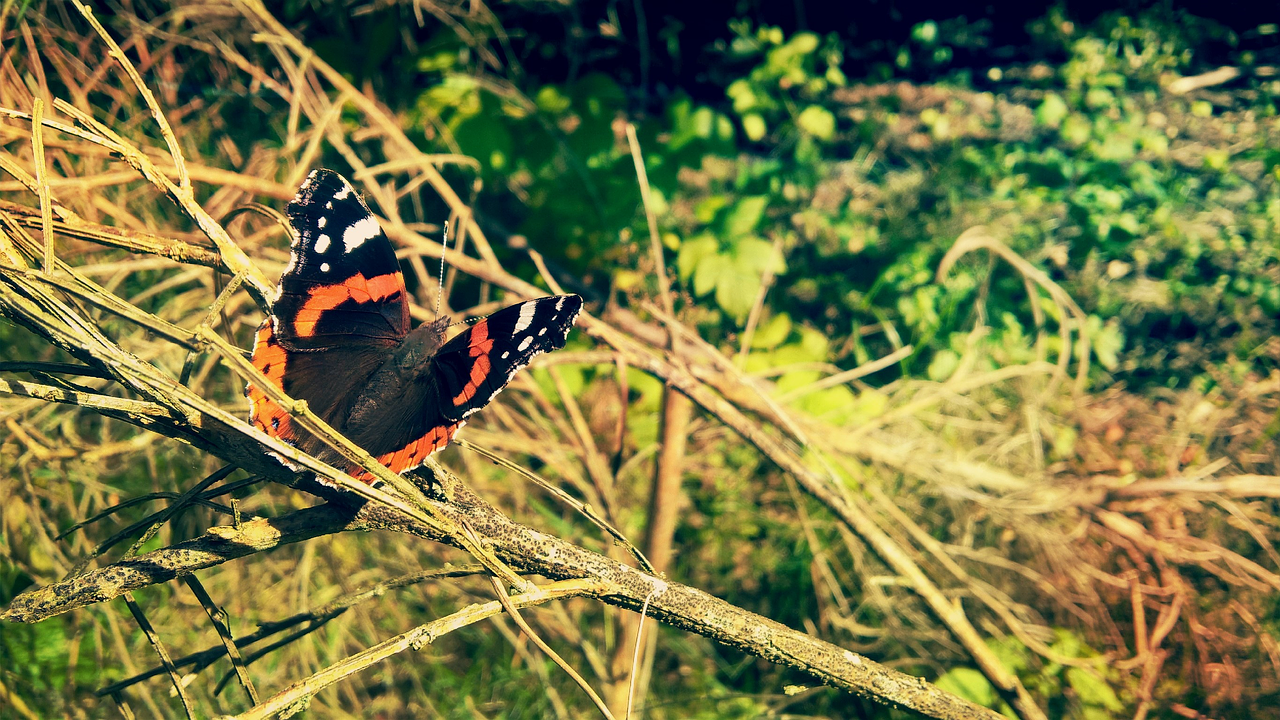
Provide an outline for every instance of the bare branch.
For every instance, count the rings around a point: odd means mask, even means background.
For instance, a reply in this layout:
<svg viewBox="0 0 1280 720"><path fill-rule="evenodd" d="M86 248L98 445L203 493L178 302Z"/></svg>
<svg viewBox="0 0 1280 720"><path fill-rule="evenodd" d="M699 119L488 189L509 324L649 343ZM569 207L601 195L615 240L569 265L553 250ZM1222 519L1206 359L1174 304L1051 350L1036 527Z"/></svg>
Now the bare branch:
<svg viewBox="0 0 1280 720"><path fill-rule="evenodd" d="M910 709L938 718L999 717L994 713L940 691L932 685L728 603L696 589L649 575L616 561L511 521L450 477L441 480L456 487L452 504L432 501L436 510L456 523L469 525L512 568L556 579L591 579L602 584L597 596L605 602L636 611L650 598L649 613L660 620L774 662L797 668L825 683L882 702ZM243 523L239 530L228 527L212 528L200 537L20 595L0 619L32 622L231 560L314 537L343 531L380 529L404 532L443 542L454 540L387 507L370 503L357 510L329 504L300 511L281 518Z"/></svg>

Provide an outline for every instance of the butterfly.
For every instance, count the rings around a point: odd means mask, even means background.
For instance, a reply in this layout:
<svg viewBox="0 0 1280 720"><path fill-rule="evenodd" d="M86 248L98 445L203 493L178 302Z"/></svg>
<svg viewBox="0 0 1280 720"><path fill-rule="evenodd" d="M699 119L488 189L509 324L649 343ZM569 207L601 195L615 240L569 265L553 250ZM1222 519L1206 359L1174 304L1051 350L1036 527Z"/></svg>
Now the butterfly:
<svg viewBox="0 0 1280 720"><path fill-rule="evenodd" d="M286 209L293 231L290 260L283 274L268 317L257 329L251 362L268 380L294 399L305 400L309 409L397 474L420 466L430 455L445 447L469 416L486 406L536 355L563 347L583 303L578 295L552 296L514 304L478 321L447 341L448 317L411 328L408 293L393 246L363 200L345 178L329 170L316 169L308 177ZM358 480L374 484L374 476L352 464L300 426L253 381L246 387L251 422L259 429L349 473Z"/></svg>

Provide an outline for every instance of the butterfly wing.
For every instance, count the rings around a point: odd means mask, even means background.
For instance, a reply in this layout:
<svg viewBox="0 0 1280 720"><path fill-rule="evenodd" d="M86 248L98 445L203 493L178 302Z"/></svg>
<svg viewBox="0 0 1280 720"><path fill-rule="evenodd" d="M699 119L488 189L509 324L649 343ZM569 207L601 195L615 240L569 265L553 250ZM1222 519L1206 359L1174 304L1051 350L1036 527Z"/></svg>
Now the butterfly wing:
<svg viewBox="0 0 1280 720"><path fill-rule="evenodd" d="M290 262L281 279L280 292L273 306L277 336L284 345L302 351L317 351L360 344L372 346L394 346L410 331L409 301L395 251L367 206L344 178L328 170L314 170L286 209L295 233Z"/></svg>
<svg viewBox="0 0 1280 720"><path fill-rule="evenodd" d="M570 295L538 299L511 306L477 322L434 352L412 382L397 384L394 396L382 389L378 380L352 411L349 435L394 472L400 473L418 466L430 455L446 446L470 415L487 405L510 380L538 354L563 347L582 304L580 296ZM414 343L419 334L443 333L444 325L419 327L407 342ZM367 474L357 471L354 476L368 480Z"/></svg>
<svg viewBox="0 0 1280 720"><path fill-rule="evenodd" d="M431 363L431 375L439 395L438 413L450 421L460 421L487 405L499 391L509 383L515 374L539 354L562 348L582 306L582 298L576 295L564 295L526 301L499 311L476 323L442 347Z"/></svg>
<svg viewBox="0 0 1280 720"><path fill-rule="evenodd" d="M269 380L295 399L306 400L313 412L332 424L341 419L357 392L409 332L409 305L402 275L392 246L364 202L344 178L328 170L313 170L287 209L294 232L290 261L282 277L270 316L257 330L252 362ZM310 452L317 450L315 440L293 426L287 413L251 382L247 390L253 423L264 432L291 442Z"/></svg>

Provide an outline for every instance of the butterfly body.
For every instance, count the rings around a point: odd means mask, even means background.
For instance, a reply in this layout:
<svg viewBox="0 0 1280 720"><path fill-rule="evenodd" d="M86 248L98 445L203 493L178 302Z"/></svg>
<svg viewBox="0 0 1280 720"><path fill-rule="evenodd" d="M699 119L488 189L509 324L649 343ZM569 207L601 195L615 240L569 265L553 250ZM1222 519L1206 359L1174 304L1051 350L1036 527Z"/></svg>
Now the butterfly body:
<svg viewBox="0 0 1280 720"><path fill-rule="evenodd" d="M408 296L393 247L362 200L344 178L327 170L314 170L287 209L295 233L290 262L283 275L269 318L257 330L252 362L269 380L292 398L307 401L310 410L398 474L421 464L427 457L445 446L470 415L483 407L537 354L562 347L583 301L576 294L526 301L493 313L448 340L449 320L442 318L411 330ZM370 483L374 478L301 428L253 382L245 390L251 404L251 420L258 428Z"/></svg>

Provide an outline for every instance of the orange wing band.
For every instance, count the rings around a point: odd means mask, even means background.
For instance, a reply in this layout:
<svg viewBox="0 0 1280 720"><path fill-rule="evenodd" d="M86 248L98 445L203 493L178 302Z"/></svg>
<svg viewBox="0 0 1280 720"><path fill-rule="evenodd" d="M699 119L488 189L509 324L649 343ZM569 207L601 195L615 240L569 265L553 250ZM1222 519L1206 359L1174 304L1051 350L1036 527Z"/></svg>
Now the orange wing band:
<svg viewBox="0 0 1280 720"><path fill-rule="evenodd" d="M341 284L313 286L310 290L308 297L293 322L294 331L300 337L310 337L315 334L316 326L322 314L348 301L363 303L384 301L404 292L404 282L402 273L396 272L368 278L361 274L354 275Z"/></svg>
<svg viewBox="0 0 1280 720"><path fill-rule="evenodd" d="M489 375L491 368L489 356L494 344L494 340L488 337L488 322L482 322L472 327L469 348L469 355L473 360L468 381L461 392L452 399L455 406L460 406L469 401L474 397L480 385Z"/></svg>

